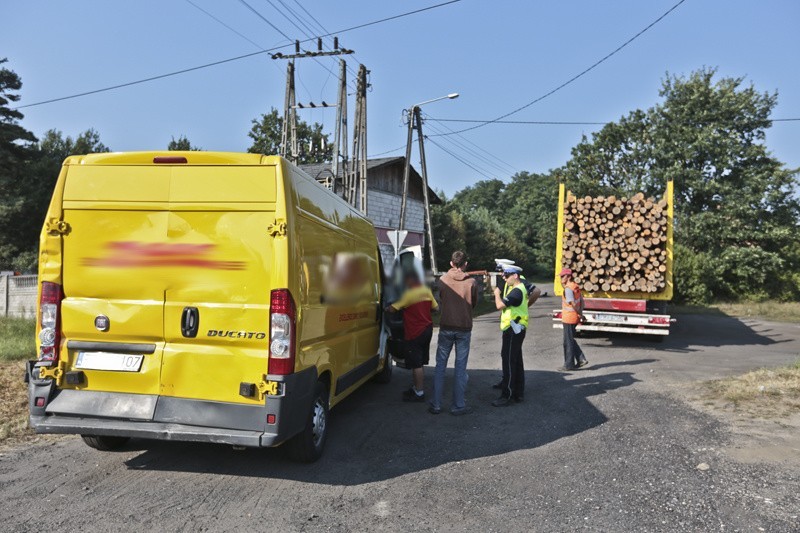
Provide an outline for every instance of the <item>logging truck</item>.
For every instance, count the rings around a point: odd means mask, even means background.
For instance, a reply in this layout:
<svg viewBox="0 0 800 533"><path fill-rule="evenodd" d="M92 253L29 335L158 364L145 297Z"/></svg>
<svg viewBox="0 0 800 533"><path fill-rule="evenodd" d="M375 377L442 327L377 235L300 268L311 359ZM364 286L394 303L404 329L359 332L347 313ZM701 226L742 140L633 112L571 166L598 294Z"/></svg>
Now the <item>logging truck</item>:
<svg viewBox="0 0 800 533"><path fill-rule="evenodd" d="M669 334L669 327L674 320L667 313L667 305L673 295L673 182L668 180L663 198L658 199L638 193L630 197L604 196L578 196L565 188L564 182L559 185L558 220L554 286L556 296L564 294L558 273L564 267L573 269L573 279L581 288L584 300L584 322L577 326L577 331L596 331L651 335L660 339ZM561 328L561 309L553 311L554 328Z"/></svg>

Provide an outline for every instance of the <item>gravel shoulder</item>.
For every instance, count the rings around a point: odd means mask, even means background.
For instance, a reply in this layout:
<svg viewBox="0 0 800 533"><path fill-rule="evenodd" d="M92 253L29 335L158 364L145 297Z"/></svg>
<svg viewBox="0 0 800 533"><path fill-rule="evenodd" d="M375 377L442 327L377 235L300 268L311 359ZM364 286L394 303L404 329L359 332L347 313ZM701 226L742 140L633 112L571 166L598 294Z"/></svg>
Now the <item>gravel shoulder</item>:
<svg viewBox="0 0 800 533"><path fill-rule="evenodd" d="M74 437L17 446L0 454L0 515L12 531L69 530L97 531L149 529L183 531L358 531L363 530L480 531L798 531L800 471L791 461L760 457L744 460L735 451L740 441L734 424L715 410L691 399L691 384L764 366L791 363L800 351L797 325L725 320L714 316L679 322L670 338L660 344L631 338L587 338L580 341L592 364L589 369L567 374L554 371L561 361L561 331L553 330L547 315L557 301L550 296L534 305L532 325L524 346L527 386L525 403L505 408L490 407L499 370L499 335L496 313L478 318L473 334L468 401L477 410L470 416L429 415L422 404L403 404L398 398L411 376L398 369L391 385L369 384L333 410L327 454L315 465L298 465L286 459L280 449L235 451L228 447L179 443L135 441L121 451L107 454L90 449Z"/></svg>

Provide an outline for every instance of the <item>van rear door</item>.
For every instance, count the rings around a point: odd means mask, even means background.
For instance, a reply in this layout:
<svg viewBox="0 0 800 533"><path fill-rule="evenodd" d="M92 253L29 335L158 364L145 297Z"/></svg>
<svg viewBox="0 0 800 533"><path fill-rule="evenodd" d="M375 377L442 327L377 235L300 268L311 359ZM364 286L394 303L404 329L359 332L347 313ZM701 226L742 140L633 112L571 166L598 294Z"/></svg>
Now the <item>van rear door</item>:
<svg viewBox="0 0 800 533"><path fill-rule="evenodd" d="M164 272L158 265L158 255L153 247L163 244L168 231L169 221L168 203L171 169L167 167L131 166L71 165L68 170L63 195L63 217L68 229L63 238L63 257L62 268L65 298L61 306L62 328L69 352L69 363L74 370L83 370L85 378L76 388L98 391L155 395L159 393L163 340Z"/></svg>
<svg viewBox="0 0 800 533"><path fill-rule="evenodd" d="M259 400L238 395L241 382L256 382L267 370L270 290L276 275L286 276L285 253L280 261L273 252L268 226L275 221L276 166L215 165L89 164L69 167L63 198L64 219L69 229L63 238L63 273L65 298L62 303L62 330L68 342L70 369L84 371L83 383L65 388L152 396L138 399L149 406L120 410L119 404L91 407L87 401L80 402L88 411L71 413L159 420L156 402L160 396L255 404Z"/></svg>
<svg viewBox="0 0 800 533"><path fill-rule="evenodd" d="M161 377L161 395L169 397L263 405L263 399L240 395L241 383L258 383L267 372L270 292L286 274L287 257L285 253L275 253L269 227L275 221L276 199L276 166L253 166L174 167L172 179L168 228L168 242L187 248L180 276L172 277L165 286L164 347ZM195 423L190 419L178 420L187 423Z"/></svg>

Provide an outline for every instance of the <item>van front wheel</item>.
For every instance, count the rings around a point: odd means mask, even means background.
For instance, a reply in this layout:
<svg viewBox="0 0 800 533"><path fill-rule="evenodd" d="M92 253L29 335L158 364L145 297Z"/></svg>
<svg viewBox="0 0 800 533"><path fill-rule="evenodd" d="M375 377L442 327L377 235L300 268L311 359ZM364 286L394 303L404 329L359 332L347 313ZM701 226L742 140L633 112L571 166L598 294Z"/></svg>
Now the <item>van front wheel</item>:
<svg viewBox="0 0 800 533"><path fill-rule="evenodd" d="M393 364L392 358L387 352L385 364L381 371L376 374L374 378L375 382L382 384L387 384L391 382L393 369L392 371Z"/></svg>
<svg viewBox="0 0 800 533"><path fill-rule="evenodd" d="M81 437L86 444L92 448L102 451L113 451L121 448L129 441L129 437L100 436L90 435L81 435Z"/></svg>
<svg viewBox="0 0 800 533"><path fill-rule="evenodd" d="M321 457L327 437L328 409L328 390L322 382L316 382L314 400L303 430L286 443L288 453L293 460L310 463L316 461Z"/></svg>

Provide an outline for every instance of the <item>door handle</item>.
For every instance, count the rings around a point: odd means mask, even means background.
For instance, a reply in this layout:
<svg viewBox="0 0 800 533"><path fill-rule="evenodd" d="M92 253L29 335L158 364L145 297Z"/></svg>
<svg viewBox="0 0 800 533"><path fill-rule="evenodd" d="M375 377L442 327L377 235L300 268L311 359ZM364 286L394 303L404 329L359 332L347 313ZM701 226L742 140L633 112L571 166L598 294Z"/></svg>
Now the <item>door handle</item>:
<svg viewBox="0 0 800 533"><path fill-rule="evenodd" d="M183 336L187 338L196 338L199 328L199 310L195 307L185 307L183 310L181 320L181 331Z"/></svg>

